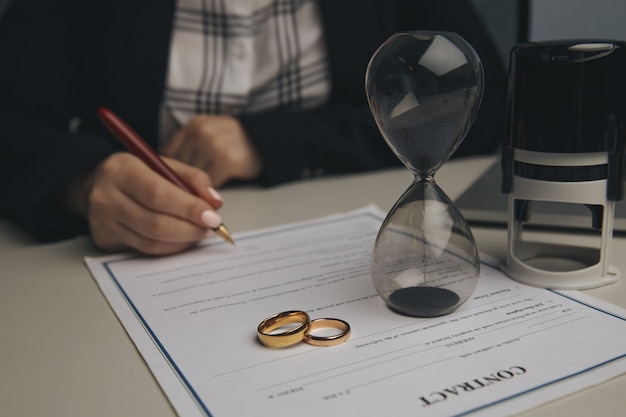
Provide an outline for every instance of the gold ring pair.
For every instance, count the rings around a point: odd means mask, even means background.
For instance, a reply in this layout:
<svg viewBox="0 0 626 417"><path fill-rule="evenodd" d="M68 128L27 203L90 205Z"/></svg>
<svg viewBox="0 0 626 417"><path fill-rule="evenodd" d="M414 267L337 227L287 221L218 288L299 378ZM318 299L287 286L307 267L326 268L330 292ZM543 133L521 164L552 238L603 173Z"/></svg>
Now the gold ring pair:
<svg viewBox="0 0 626 417"><path fill-rule="evenodd" d="M332 318L322 318L311 320L306 312L297 310L293 310L275 314L267 318L260 323L257 330L259 340L267 347L276 348L281 348L293 345L301 341L318 346L333 346L343 343L349 338L351 330L349 324L343 320ZM315 335L311 332L324 328L331 328L339 330L339 332L331 335ZM287 328L283 331L275 332L276 329L290 325L295 323L295 326Z"/></svg>

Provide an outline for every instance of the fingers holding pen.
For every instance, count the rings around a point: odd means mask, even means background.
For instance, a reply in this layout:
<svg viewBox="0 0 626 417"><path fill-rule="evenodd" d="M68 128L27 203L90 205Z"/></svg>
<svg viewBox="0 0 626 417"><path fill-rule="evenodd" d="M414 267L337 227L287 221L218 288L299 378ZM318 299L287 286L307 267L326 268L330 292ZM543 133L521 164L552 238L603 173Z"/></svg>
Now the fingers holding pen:
<svg viewBox="0 0 626 417"><path fill-rule="evenodd" d="M221 219L212 209L222 205L221 198L213 188L209 176L192 168L172 161L166 162L128 125L114 113L105 107L99 107L97 116L109 130L124 146L130 154L115 154L108 158L95 169L96 175L89 177L97 179L91 183L90 199L93 209L89 210L90 225L97 223L93 213L100 212L104 217L111 216L123 225L149 239L166 242L182 242L197 241L199 232L214 229L217 234L229 242L233 243L227 228L222 224ZM113 203L111 214L99 208L108 206L116 197L120 201ZM106 196L107 190L114 199L100 198L101 194ZM120 164L121 160L126 160L127 164Z"/></svg>
<svg viewBox="0 0 626 417"><path fill-rule="evenodd" d="M199 169L192 167L174 159L164 158L166 162L182 179L190 189L191 193L170 186L160 181L145 197L146 204L155 210L169 203L167 212L173 216L189 220L202 227L216 229L222 224L222 217L214 211L223 206L223 200L219 193L212 187L210 179L206 173ZM171 202L175 198L177 204L172 206Z"/></svg>
<svg viewBox="0 0 626 417"><path fill-rule="evenodd" d="M210 180L204 172L176 161L168 159L167 162L186 183L194 194L181 189L167 180L156 174L148 168L142 170L142 174L137 173L126 182L123 191L138 204L157 214L165 215L172 218L166 225L181 227L176 220L193 224L204 229L218 227L223 219L214 210L224 205L221 197L211 186ZM160 230L158 221L164 221L158 217L152 220L157 222L154 227ZM176 233L173 229L170 233Z"/></svg>
<svg viewBox="0 0 626 417"><path fill-rule="evenodd" d="M204 237L210 230L221 224L221 218L214 210L216 206L221 206L221 198L210 190L210 179L203 173L197 174L194 169L175 162L170 165L200 197L181 189L155 172L138 159L126 152L114 155L98 166L94 174L89 199L89 210L88 217L94 241L101 247L108 250L119 250L126 246L149 254L161 254L177 252L191 246Z"/></svg>
<svg viewBox="0 0 626 417"><path fill-rule="evenodd" d="M223 200L221 196L213 186L211 180L206 172L200 169L188 165L175 159L163 157L168 165L174 169L177 173L192 190L197 196L206 201L216 210L220 209L223 205Z"/></svg>

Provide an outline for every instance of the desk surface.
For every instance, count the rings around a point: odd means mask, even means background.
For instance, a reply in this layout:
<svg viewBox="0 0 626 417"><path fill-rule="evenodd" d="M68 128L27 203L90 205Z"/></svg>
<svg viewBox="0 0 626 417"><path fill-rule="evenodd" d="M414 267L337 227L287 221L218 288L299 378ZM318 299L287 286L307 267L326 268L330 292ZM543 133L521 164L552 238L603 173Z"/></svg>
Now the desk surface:
<svg viewBox="0 0 626 417"><path fill-rule="evenodd" d="M47 245L37 244L11 223L0 219L0 416L34 416L135 416L172 417L176 414L83 263L83 257L104 255L85 237ZM237 232L315 218L356 209L372 203L388 211L413 179L405 168L387 171L305 181L267 189L246 187L224 190L225 206L221 212L230 229ZM626 374L618 378L524 413L523 416L618 416L626 409ZM454 200L495 161L490 156L449 161L436 175L437 183ZM506 230L473 227L473 231L481 251L502 259L506 251ZM623 278L618 283L585 292L626 308L626 286ZM626 238L614 238L612 250L612 263L626 275ZM545 235L544 239L566 239L572 237Z"/></svg>

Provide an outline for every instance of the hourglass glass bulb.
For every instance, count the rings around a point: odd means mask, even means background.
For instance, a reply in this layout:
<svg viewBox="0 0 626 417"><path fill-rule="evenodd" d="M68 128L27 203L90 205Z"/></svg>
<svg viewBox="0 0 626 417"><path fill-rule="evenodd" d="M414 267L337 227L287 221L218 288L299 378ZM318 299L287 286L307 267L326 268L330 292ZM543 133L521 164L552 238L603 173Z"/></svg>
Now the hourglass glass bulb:
<svg viewBox="0 0 626 417"><path fill-rule="evenodd" d="M465 40L455 33L419 31L395 34L382 45L371 58L366 75L366 90L371 111L383 136L392 150L413 173L421 177L430 176L452 155L466 135L478 111L483 91L483 70L477 54Z"/></svg>
<svg viewBox="0 0 626 417"><path fill-rule="evenodd" d="M366 77L366 90L371 111L387 144L415 177L414 181L392 208L379 231L372 255L371 266L372 278L379 294L394 311L414 316L435 316L452 312L470 296L476 285L480 268L478 253L470 228L458 209L434 181L434 174L455 151L469 130L480 106L483 88L483 75L481 63L476 53L464 39L453 32L402 32L393 36L380 47L370 60Z"/></svg>

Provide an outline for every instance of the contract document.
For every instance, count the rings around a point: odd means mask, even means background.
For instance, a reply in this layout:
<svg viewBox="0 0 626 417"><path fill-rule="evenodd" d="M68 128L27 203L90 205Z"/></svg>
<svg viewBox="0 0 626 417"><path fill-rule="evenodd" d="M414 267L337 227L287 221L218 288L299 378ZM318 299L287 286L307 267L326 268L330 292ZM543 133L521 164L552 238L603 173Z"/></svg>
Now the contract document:
<svg viewBox="0 0 626 417"><path fill-rule="evenodd" d="M91 273L179 415L227 417L388 416L508 416L626 373L626 311L577 292L561 292L525 286L506 277L494 266L482 262L480 280L471 298L452 314L434 318L414 318L392 312L375 291L369 272L371 250L385 214L372 206L356 211L310 221L234 235L236 247L214 238L184 253L163 257L123 254L85 259ZM286 310L303 310L314 318L339 318L351 324L352 334L347 343L324 348L303 343L280 349L265 348L257 339L257 325L267 317Z"/></svg>

